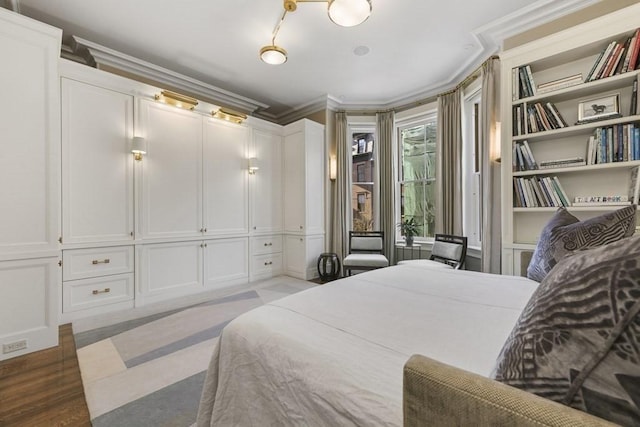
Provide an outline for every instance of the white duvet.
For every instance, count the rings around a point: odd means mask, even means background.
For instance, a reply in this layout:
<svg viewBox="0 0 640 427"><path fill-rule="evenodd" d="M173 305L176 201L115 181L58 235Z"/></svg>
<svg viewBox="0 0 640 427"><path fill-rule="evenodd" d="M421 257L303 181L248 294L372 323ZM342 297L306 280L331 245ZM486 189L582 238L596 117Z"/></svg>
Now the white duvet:
<svg viewBox="0 0 640 427"><path fill-rule="evenodd" d="M402 372L404 364L411 355L419 353L454 366L485 376L491 372L497 356L520 313L538 284L525 278L427 267L410 264L375 270L311 289L268 304L238 317L225 328L215 349L206 378L198 415L198 426L400 426L402 422Z"/></svg>

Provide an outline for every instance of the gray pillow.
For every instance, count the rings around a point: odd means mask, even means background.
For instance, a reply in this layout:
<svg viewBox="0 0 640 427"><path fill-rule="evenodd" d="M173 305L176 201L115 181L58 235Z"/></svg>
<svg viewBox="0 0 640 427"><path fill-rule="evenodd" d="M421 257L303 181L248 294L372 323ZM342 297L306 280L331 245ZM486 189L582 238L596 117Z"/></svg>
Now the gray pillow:
<svg viewBox="0 0 640 427"><path fill-rule="evenodd" d="M564 208L559 208L551 219L542 230L534 253L527 270L527 277L540 283L544 278L558 262L568 254L574 251L588 249L614 242L622 238L631 236L635 230L637 205L632 205L615 211L582 221L571 214Z"/></svg>
<svg viewBox="0 0 640 427"><path fill-rule="evenodd" d="M593 249L579 252L560 261L535 291L522 313L499 355L493 376L496 380L623 425L640 426L640 235Z"/></svg>

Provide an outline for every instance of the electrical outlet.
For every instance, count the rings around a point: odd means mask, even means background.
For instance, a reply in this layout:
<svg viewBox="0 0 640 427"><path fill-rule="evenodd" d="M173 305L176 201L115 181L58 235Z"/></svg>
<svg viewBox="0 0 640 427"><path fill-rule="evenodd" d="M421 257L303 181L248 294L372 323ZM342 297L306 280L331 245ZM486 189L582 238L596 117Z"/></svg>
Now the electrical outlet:
<svg viewBox="0 0 640 427"><path fill-rule="evenodd" d="M27 348L27 342L26 338L21 340L17 341L11 343L3 344L2 348L3 352L3 354L5 354L25 349Z"/></svg>

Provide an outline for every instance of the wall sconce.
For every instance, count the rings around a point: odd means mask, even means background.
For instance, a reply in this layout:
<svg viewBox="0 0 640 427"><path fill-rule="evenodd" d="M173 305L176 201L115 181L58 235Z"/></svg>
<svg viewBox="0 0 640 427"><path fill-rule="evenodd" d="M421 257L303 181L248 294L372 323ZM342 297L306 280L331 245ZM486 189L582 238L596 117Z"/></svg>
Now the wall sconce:
<svg viewBox="0 0 640 427"><path fill-rule="evenodd" d="M197 99L188 96L165 90L158 95L154 95L156 100L176 107L188 110L193 110L198 104Z"/></svg>
<svg viewBox="0 0 640 427"><path fill-rule="evenodd" d="M131 151L134 155L134 159L137 161L142 161L143 155L147 153L146 140L141 137L133 137L132 142Z"/></svg>
<svg viewBox="0 0 640 427"><path fill-rule="evenodd" d="M330 155L329 170L330 180L335 181L337 176L337 161L336 156L332 155L331 157Z"/></svg>
<svg viewBox="0 0 640 427"><path fill-rule="evenodd" d="M248 159L248 171L250 175L255 175L257 170L259 170L258 162L257 158L253 157Z"/></svg>
<svg viewBox="0 0 640 427"><path fill-rule="evenodd" d="M492 145L490 148L490 157L492 161L501 162L501 122L495 122L494 137Z"/></svg>
<svg viewBox="0 0 640 427"><path fill-rule="evenodd" d="M228 121L235 123L240 124L247 119L247 115L228 109L223 108L219 108L218 110L211 112L212 116L216 118Z"/></svg>

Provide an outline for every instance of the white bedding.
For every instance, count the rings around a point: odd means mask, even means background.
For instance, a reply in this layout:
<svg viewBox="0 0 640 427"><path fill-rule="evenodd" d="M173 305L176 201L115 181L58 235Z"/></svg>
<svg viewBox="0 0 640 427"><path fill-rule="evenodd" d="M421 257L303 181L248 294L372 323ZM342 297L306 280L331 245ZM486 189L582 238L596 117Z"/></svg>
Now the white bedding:
<svg viewBox="0 0 640 427"><path fill-rule="evenodd" d="M505 340L538 283L524 278L426 267L408 264L371 271L314 288L265 305L237 318L225 328L215 349L206 378L198 416L198 426L400 426L402 422L402 369L408 358L417 353L481 375L488 375Z"/></svg>

